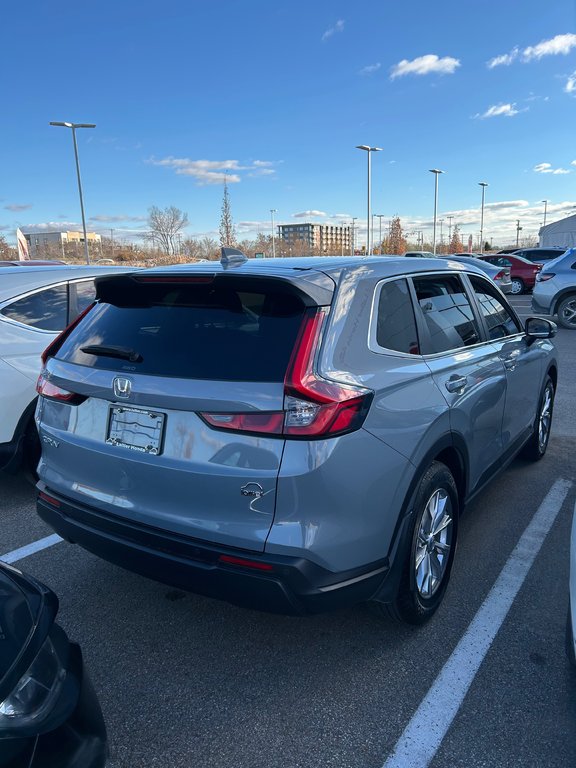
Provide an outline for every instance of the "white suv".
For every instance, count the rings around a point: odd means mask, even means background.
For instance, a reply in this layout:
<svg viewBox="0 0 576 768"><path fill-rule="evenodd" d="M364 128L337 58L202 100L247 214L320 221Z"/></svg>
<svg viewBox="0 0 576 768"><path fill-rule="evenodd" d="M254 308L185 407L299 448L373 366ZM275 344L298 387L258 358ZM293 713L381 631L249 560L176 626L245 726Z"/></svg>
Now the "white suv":
<svg viewBox="0 0 576 768"><path fill-rule="evenodd" d="M95 296L94 277L127 270L123 268L84 266L72 266L61 264L46 266L9 266L2 270L0 279L0 470L16 471L24 461L33 470L39 455L34 416L36 397L35 386L41 366L41 354L46 347L67 325L93 302Z"/></svg>

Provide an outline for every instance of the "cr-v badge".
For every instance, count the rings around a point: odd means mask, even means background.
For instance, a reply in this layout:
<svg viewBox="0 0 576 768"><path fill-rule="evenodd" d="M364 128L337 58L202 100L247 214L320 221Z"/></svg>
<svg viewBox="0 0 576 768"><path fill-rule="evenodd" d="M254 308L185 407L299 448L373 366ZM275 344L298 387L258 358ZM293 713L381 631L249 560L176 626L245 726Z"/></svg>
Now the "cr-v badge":
<svg viewBox="0 0 576 768"><path fill-rule="evenodd" d="M113 381L113 387L114 395L119 398L129 398L131 393L132 385L130 379L122 377L116 377Z"/></svg>

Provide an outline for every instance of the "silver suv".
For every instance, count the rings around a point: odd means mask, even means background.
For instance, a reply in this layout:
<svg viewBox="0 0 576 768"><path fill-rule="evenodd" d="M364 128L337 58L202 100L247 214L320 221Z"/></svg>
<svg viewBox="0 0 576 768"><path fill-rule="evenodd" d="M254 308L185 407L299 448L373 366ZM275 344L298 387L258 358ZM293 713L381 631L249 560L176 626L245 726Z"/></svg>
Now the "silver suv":
<svg viewBox="0 0 576 768"><path fill-rule="evenodd" d="M452 567L460 514L466 502L521 450L533 461L544 456L549 438L557 373L553 322L529 317L524 328L500 291L478 268L444 260L379 257L248 260L224 254L223 263L178 266L98 279L96 304L45 351L37 419L43 451L39 467L38 512L60 535L117 564L163 582L245 606L282 613L313 613L366 600L407 623L423 623L435 612L444 594Z"/></svg>
<svg viewBox="0 0 576 768"><path fill-rule="evenodd" d="M557 315L558 323L563 327L569 329L576 329L576 248L570 248L562 256L546 263L542 270L536 276L536 282L532 296L532 309L536 312L553 315Z"/></svg>

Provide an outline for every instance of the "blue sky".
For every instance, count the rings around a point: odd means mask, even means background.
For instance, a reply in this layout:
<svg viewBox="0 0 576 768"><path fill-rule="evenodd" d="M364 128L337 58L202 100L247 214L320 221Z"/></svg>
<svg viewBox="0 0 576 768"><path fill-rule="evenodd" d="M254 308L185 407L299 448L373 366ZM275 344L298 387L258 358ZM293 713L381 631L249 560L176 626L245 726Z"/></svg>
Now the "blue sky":
<svg viewBox="0 0 576 768"><path fill-rule="evenodd" d="M88 228L119 239L134 239L145 231L148 207L176 205L189 215L188 237L217 236L224 179L227 174L233 218L240 238L270 233L270 208L277 209L276 223L318 222L347 224L357 216L361 240L366 236L366 153L354 148L360 143L384 148L372 157L372 211L387 220L399 214L406 230L431 232L434 192L433 167L446 171L439 179L438 217L459 225L464 235L479 235L481 181L487 181L484 234L500 246L515 241L517 219L525 236L536 235L547 203L547 224L576 211L576 2L565 0L544 4L532 0L401 2L366 0L362 3L286 0L175 0L168 4L101 0L97 3L32 1L4 6L0 66L3 101L0 150L0 233L13 243L15 228L80 228L80 214L70 130L48 126L50 121L94 122L98 127L77 132Z"/></svg>

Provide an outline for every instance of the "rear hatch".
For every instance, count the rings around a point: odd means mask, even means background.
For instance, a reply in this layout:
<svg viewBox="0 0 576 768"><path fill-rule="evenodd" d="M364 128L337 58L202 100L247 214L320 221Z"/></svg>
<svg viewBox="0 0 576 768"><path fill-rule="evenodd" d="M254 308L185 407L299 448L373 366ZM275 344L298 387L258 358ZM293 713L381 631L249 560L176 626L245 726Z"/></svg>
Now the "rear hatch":
<svg viewBox="0 0 576 768"><path fill-rule="evenodd" d="M98 279L98 302L79 323L47 350L44 371L39 381L40 400L37 413L43 451L38 473L49 488L79 502L135 522L221 544L262 551L273 520L278 474L284 446L285 380L307 316L321 316L320 304L329 304L335 284L324 275L317 275L321 288L308 276L292 280L268 275L155 273Z"/></svg>

